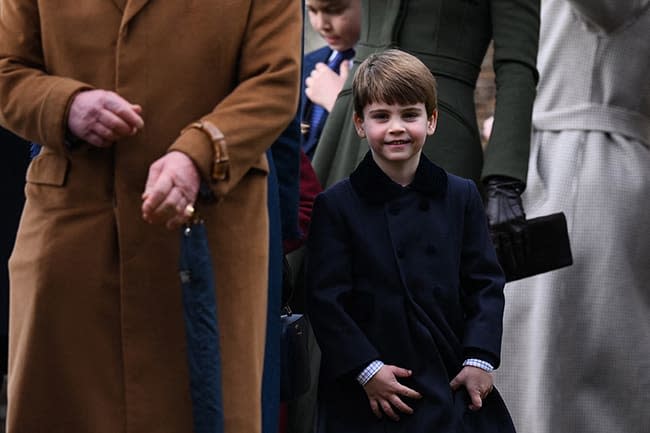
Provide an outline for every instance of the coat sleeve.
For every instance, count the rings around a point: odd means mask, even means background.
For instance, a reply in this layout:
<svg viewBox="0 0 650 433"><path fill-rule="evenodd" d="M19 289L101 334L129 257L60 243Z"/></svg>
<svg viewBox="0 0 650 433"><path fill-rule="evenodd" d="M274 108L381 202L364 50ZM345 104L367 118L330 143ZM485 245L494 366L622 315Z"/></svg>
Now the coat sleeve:
<svg viewBox="0 0 650 433"><path fill-rule="evenodd" d="M505 301L503 290L505 283L505 277L498 263L495 251L490 238L486 218L478 191L473 182L466 180L469 197L465 210L460 272L462 295L462 303L465 315L465 329L463 344L466 353L471 353L478 350L491 354L489 361L497 362L492 366L497 367L499 363L502 332L502 321Z"/></svg>
<svg viewBox="0 0 650 433"><path fill-rule="evenodd" d="M598 31L607 33L611 33L640 14L641 10L650 6L650 0L567 0L581 19Z"/></svg>
<svg viewBox="0 0 650 433"><path fill-rule="evenodd" d="M196 128L186 128L169 150L179 150L189 155L198 166L204 178L213 180L212 189L218 197L225 195L236 186L243 176L260 160L261 156L271 145L290 122L296 112L300 88L300 68L302 19L301 4L300 0L279 0L275 1L255 0L249 4L249 18L239 54L238 81L231 93L218 104L212 112L203 118L219 129L225 139L225 154L227 161L222 178L216 179L213 175L213 163L217 152L208 135Z"/></svg>
<svg viewBox="0 0 650 433"><path fill-rule="evenodd" d="M307 246L306 281L308 315L322 353L321 374L326 379L337 379L347 375L356 374L360 369L379 357L378 352L355 322L346 311L343 305L343 300L351 294L353 284L351 268L352 260L350 245L353 241L340 212L336 208L335 200L328 201L327 193L319 195L315 201Z"/></svg>
<svg viewBox="0 0 650 433"><path fill-rule="evenodd" d="M0 122L18 135L27 139L63 152L68 110L73 95L82 90L93 88L89 85L69 78L47 74L41 42L40 24L38 2L34 0L1 0L0 5Z"/></svg>
<svg viewBox="0 0 650 433"><path fill-rule="evenodd" d="M492 0L491 4L494 51L493 64L496 82L496 102L493 127L486 151L482 177L493 175L504 175L526 182L530 144L532 111L538 77L536 66L540 23L539 12L539 0Z"/></svg>

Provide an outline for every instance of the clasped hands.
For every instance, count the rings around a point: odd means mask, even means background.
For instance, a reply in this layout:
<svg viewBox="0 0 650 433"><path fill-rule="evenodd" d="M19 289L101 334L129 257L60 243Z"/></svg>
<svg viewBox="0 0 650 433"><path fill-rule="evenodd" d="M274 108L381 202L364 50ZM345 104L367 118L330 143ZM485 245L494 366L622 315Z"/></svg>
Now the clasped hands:
<svg viewBox="0 0 650 433"><path fill-rule="evenodd" d="M159 158L150 166L144 192L142 196L142 216L145 221L154 224L165 224L168 229L177 228L189 220L193 212L193 206L199 190L200 178L198 171L192 160L182 152L172 151ZM131 103L114 92L102 90L90 90L79 92L73 99L69 110L68 129L75 137L97 147L110 147L117 141L137 134L144 126L141 106Z"/></svg>
<svg viewBox="0 0 650 433"><path fill-rule="evenodd" d="M400 421L399 413L412 414L414 409L404 402L403 398L417 400L423 398L419 392L400 383L397 378L406 378L412 376L412 371L392 365L385 365L365 384L364 389L367 395L371 409L377 418L382 418L384 414L394 421ZM482 406L482 401L493 390L493 379L491 374L477 367L465 366L451 382L450 387L454 392L462 386L466 388L471 400L468 406L470 410L479 410Z"/></svg>

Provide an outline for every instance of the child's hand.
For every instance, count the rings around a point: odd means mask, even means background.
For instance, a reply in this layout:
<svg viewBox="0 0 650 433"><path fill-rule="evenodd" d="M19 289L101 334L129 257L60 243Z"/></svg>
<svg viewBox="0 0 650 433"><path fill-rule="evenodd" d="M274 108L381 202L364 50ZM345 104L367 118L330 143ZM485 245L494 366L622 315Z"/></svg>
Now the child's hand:
<svg viewBox="0 0 650 433"><path fill-rule="evenodd" d="M413 413L413 409L407 405L401 400L400 396L416 399L420 399L422 397L418 392L399 383L397 377L410 377L413 372L396 366L388 365L384 365L366 384L364 388L369 400L372 412L379 418L382 418L382 412L394 421L398 421L400 418L394 409L407 414Z"/></svg>
<svg viewBox="0 0 650 433"><path fill-rule="evenodd" d="M337 97L343 86L349 73L349 61L343 61L340 67L340 75L332 70L324 63L318 63L310 75L305 81L305 94L312 102L323 107L329 112L332 110Z"/></svg>
<svg viewBox="0 0 650 433"><path fill-rule="evenodd" d="M455 392L461 385L464 385L471 399L469 406L470 410L479 410L482 406L482 401L493 390L493 379L492 374L485 371L479 368L471 366L465 366L460 372L450 383L451 387Z"/></svg>

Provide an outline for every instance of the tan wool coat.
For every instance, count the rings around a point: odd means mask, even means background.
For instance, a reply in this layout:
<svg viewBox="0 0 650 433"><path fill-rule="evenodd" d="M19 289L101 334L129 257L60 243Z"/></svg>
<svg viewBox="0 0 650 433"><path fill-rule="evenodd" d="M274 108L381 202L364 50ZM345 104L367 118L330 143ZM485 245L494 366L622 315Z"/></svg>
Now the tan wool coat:
<svg viewBox="0 0 650 433"><path fill-rule="evenodd" d="M295 114L299 88L301 0L197 0L175 1L133 0L0 0L0 124L45 147L27 171L27 200L10 266L11 288L8 433L190 433L192 426L178 262L180 232L144 223L141 216L142 193L150 164L172 149L189 154L218 198L217 204L198 206L206 221L216 274L223 362L224 404L227 433L254 433L260 430L260 395L266 317L268 242L266 199L267 162L263 154ZM95 88L115 91L129 101L143 106L144 130L103 150L86 144L69 150L64 143L67 111L76 91ZM185 126L205 118L222 130L226 145L218 153L206 132ZM228 156L217 173L212 163L217 156Z"/></svg>

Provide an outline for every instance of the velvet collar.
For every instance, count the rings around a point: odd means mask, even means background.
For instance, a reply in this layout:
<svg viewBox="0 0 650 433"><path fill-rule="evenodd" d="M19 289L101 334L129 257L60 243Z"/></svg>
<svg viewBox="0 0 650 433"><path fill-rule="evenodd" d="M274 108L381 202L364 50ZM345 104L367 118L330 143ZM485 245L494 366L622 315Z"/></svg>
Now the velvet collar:
<svg viewBox="0 0 650 433"><path fill-rule="evenodd" d="M414 190L433 198L444 197L447 187L447 175L445 171L429 160L426 156L422 154L412 183L404 188L395 182L378 167L369 150L364 158L350 176L350 181L355 191L365 200L372 203L383 204L408 192Z"/></svg>

